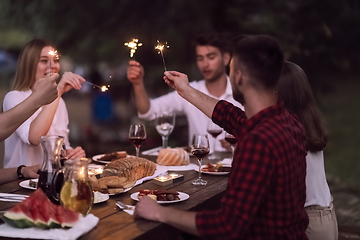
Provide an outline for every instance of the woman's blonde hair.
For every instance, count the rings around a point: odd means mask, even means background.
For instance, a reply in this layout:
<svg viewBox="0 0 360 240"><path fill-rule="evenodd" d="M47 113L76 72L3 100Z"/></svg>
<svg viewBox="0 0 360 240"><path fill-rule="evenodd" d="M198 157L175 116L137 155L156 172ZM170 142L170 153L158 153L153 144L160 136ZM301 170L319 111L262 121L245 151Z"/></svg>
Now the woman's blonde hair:
<svg viewBox="0 0 360 240"><path fill-rule="evenodd" d="M32 85L36 82L36 73L39 60L42 49L47 46L52 46L47 42L40 39L34 39L26 44L21 51L17 65L17 68L13 85L11 90L25 91L30 89Z"/></svg>
<svg viewBox="0 0 360 240"><path fill-rule="evenodd" d="M326 122L319 109L316 103L316 101L306 75L302 69L297 65L291 62L285 61L282 72L276 89L277 91L278 100L283 101L286 108L297 116L302 123L306 131L306 138L308 150L312 152L323 150L327 144L328 136L328 131Z"/></svg>

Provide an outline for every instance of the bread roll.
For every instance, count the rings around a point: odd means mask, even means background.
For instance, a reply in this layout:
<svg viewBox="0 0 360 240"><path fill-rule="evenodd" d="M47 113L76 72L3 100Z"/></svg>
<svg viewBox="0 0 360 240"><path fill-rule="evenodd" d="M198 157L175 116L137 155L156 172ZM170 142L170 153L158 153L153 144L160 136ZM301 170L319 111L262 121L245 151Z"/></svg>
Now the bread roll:
<svg viewBox="0 0 360 240"><path fill-rule="evenodd" d="M156 169L156 164L144 158L132 156L130 157L118 159L107 164L104 168L101 177L105 177L116 176L125 179L129 182L134 182L144 177L153 175Z"/></svg>
<svg viewBox="0 0 360 240"><path fill-rule="evenodd" d="M105 177L101 178L98 180L99 184L101 184L105 185L109 188L128 188L134 186L135 182L136 181L130 181L126 178L124 177L112 176L108 176L110 177Z"/></svg>
<svg viewBox="0 0 360 240"><path fill-rule="evenodd" d="M157 160L157 164L165 166L177 166L186 165L190 164L189 154L182 148L167 148L160 150Z"/></svg>
<svg viewBox="0 0 360 240"><path fill-rule="evenodd" d="M90 176L89 179L90 179L90 183L93 189L93 191L97 191L103 193L108 193L108 188L105 184L101 183L99 183L98 179L94 176Z"/></svg>

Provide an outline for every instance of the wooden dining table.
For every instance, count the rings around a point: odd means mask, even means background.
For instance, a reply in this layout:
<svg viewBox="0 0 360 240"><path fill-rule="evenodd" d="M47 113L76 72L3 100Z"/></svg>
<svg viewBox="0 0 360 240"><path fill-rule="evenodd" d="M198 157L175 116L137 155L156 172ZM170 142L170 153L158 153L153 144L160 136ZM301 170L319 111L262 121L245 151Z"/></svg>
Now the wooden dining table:
<svg viewBox="0 0 360 240"><path fill-rule="evenodd" d="M90 239L94 240L99 239L162 239L175 239L183 233L179 230L169 225L140 218L137 218L121 210L115 204L117 200L129 205L136 205L136 201L129 196L143 189L153 189L174 190L188 194L189 198L186 200L168 204L162 204L166 207L171 207L182 210L195 211L218 208L220 200L226 190L228 175L218 175L202 174L202 178L207 181L207 185L201 186L192 185L192 181L197 178L198 172L194 170L188 170L186 171L169 171L169 173L175 172L179 174L183 175L183 179L165 186L160 186L153 180L146 181L126 192L110 196L109 200L100 203L94 204L90 212L92 214L99 218L98 224L90 231L79 238L80 240ZM30 194L34 191L22 187L18 184L23 180L18 180L0 185L0 193L7 193ZM218 153L220 159L214 160L209 160L206 156L202 164L210 163L215 163L227 157L231 157L231 153ZM4 211L14 206L17 203L9 202L0 202L0 211ZM140 156L148 159L152 161L156 161L156 156ZM191 162L197 164L197 159L194 157L190 157ZM0 239L9 239L11 238L0 237Z"/></svg>

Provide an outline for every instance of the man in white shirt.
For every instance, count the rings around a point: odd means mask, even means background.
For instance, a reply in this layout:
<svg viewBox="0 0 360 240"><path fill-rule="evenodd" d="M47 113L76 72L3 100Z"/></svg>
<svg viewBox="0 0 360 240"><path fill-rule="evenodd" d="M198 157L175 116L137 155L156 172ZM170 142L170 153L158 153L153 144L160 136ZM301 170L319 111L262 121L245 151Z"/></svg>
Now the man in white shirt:
<svg viewBox="0 0 360 240"><path fill-rule="evenodd" d="M230 54L227 49L227 44L225 40L220 34L214 33L211 33L198 36L195 40L196 61L199 70L205 79L191 82L191 86L200 91L214 98L226 100L243 109L242 105L233 99L231 85L226 70L230 60ZM127 77L133 86L135 97L135 101L139 118L147 120L154 120L156 112L173 112L177 114L183 114L187 117L189 128L189 144L194 133L207 133L207 126L210 119L194 106L182 98L174 91L154 99L150 99L144 85L144 70L141 64L135 61L130 61L127 72ZM221 140L215 143L215 151L231 151L230 144L224 141L224 133L217 138ZM213 141L215 141L213 137L209 137L210 146L213 146Z"/></svg>

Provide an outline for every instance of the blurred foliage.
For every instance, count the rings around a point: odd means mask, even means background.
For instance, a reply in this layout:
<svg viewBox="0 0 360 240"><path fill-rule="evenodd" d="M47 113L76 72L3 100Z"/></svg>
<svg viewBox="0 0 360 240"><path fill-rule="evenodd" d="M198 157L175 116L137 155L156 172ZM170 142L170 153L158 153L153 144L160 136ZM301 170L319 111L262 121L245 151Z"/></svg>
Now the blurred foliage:
<svg viewBox="0 0 360 240"><path fill-rule="evenodd" d="M24 1L2 0L0 4L0 28L3 29L0 38L0 47L16 48L33 38L45 38L54 43L61 53L72 57L76 62L93 65L101 61L117 64L128 57L128 49L122 45L135 37L145 44L134 56L146 66L159 62L153 48L157 39L170 42L171 59L167 59L170 65L181 71L192 72L189 63L194 62L191 39L200 32L211 30L219 31L230 36L241 33L268 34L278 38L286 53L287 58L301 65L311 77L310 82L321 87L322 80L318 78L317 72L334 70L339 71L347 71L356 70L359 63L360 45L356 42L360 37L360 2L356 0L284 0L278 1L256 0L203 0L191 1L177 0L165 1L155 0L151 1L109 0L98 1L88 0L32 0Z"/></svg>

